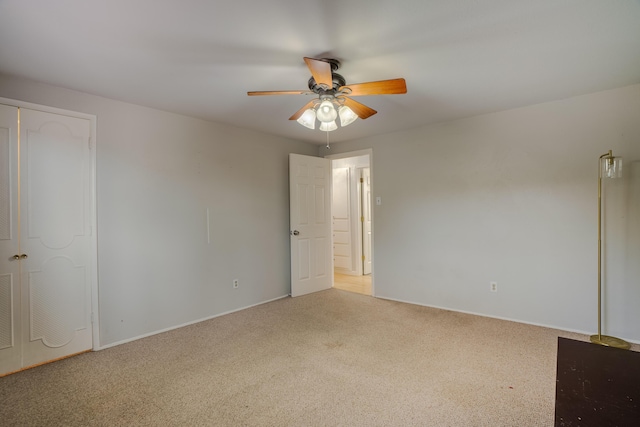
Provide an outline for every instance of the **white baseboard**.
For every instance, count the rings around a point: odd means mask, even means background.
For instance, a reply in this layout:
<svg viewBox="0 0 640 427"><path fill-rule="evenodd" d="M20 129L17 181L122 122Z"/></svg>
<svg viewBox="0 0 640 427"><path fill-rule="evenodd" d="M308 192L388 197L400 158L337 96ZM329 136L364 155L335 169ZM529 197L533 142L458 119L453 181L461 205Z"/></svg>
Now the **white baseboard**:
<svg viewBox="0 0 640 427"><path fill-rule="evenodd" d="M228 311L207 317L185 323L145 334L119 341L95 348L92 349L96 351L102 350L124 344L144 338L166 332L216 318L222 316L254 307L289 297L290 295L289 294L278 297L272 299L236 309Z"/></svg>
<svg viewBox="0 0 640 427"><path fill-rule="evenodd" d="M403 303L421 306L443 310L473 315L483 317L490 318L535 326L558 330L566 332L577 333L589 336L594 334L594 331L588 331L569 329L553 325L526 321L499 316L495 316L469 311L461 310L438 306L402 300L377 295L374 297L381 299ZM635 344L640 344L640 342L623 338L627 342Z"/></svg>
<svg viewBox="0 0 640 427"><path fill-rule="evenodd" d="M585 335L592 335L594 331L587 331L563 328L553 325L526 321L499 316L495 316L469 311L453 309L451 308L425 304L376 295L375 298L397 302L421 306L443 310L456 312L489 318L508 321L525 324L568 332L577 333ZM175 326L152 332L95 348L93 350L98 351L124 344L144 338L205 321L236 312L289 297L290 293L279 297L247 306L214 315ZM627 341L634 344L640 344L639 342L621 337Z"/></svg>

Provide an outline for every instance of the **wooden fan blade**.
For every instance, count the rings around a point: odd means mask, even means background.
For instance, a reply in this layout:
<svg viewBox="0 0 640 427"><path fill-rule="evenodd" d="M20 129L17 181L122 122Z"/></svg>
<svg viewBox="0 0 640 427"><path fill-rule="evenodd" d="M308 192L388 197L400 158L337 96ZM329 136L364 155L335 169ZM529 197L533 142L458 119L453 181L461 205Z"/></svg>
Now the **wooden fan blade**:
<svg viewBox="0 0 640 427"><path fill-rule="evenodd" d="M371 116L377 113L377 111L350 98L344 96L339 98L344 100L344 105L350 108L358 117L362 119L366 119Z"/></svg>
<svg viewBox="0 0 640 427"><path fill-rule="evenodd" d="M315 101L315 99L306 104L306 105L299 110L293 115L288 119L290 120L296 120L308 109L312 107Z"/></svg>
<svg viewBox="0 0 640 427"><path fill-rule="evenodd" d="M407 92L405 79L401 78L388 80L378 81L342 86L339 90L350 89L352 92L345 91L345 94L352 96L377 95L382 94L403 94Z"/></svg>
<svg viewBox="0 0 640 427"><path fill-rule="evenodd" d="M333 86L333 81L332 76L331 65L327 62L321 60L305 57L303 57L311 73L317 84L325 84L330 90Z"/></svg>
<svg viewBox="0 0 640 427"><path fill-rule="evenodd" d="M252 96L273 95L288 95L309 94L313 94L313 92L307 91L250 91L252 92L247 92L248 96Z"/></svg>

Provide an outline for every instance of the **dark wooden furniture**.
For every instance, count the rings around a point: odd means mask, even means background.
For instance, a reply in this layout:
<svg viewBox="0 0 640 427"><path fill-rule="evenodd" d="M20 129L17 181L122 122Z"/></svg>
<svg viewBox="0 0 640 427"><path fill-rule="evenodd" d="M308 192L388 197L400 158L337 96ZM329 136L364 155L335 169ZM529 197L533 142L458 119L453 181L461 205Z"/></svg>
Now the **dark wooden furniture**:
<svg viewBox="0 0 640 427"><path fill-rule="evenodd" d="M620 427L631 426L636 427L640 426L640 353L631 351L602 346L595 344L563 338L558 338L555 415L555 426L605 427L612 426Z"/></svg>

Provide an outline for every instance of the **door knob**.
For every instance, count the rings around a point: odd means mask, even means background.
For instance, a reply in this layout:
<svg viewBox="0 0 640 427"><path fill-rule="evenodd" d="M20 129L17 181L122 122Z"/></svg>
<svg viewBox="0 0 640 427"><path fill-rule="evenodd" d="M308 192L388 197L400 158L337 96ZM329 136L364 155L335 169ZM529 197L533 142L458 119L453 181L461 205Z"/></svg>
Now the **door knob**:
<svg viewBox="0 0 640 427"><path fill-rule="evenodd" d="M21 254L19 258L21 259L25 259L29 257L28 256L27 254Z"/></svg>
<svg viewBox="0 0 640 427"><path fill-rule="evenodd" d="M298 230L294 230L290 232L291 235L298 236L300 234Z"/></svg>
<svg viewBox="0 0 640 427"><path fill-rule="evenodd" d="M19 255L15 254L17 255L12 256L13 261L14 260L18 260L20 259L20 255Z"/></svg>

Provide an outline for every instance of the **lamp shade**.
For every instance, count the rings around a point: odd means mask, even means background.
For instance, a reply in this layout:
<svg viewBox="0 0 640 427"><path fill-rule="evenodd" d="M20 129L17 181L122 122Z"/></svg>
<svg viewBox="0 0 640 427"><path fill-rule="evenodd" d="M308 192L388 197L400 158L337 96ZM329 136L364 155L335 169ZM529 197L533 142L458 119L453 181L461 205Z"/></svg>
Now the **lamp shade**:
<svg viewBox="0 0 640 427"><path fill-rule="evenodd" d="M335 119L334 121L328 122L322 122L320 125L319 129L322 131L332 131L337 129L337 124L335 123Z"/></svg>
<svg viewBox="0 0 640 427"><path fill-rule="evenodd" d="M310 129L315 129L316 111L310 108L305 111L297 120L297 122Z"/></svg>
<svg viewBox="0 0 640 427"><path fill-rule="evenodd" d="M603 178L622 178L622 157L603 157L600 162L600 176Z"/></svg>
<svg viewBox="0 0 640 427"><path fill-rule="evenodd" d="M341 106L338 111L340 119L341 125L343 127L348 125L355 121L358 117L353 111L352 109L346 106Z"/></svg>
<svg viewBox="0 0 640 427"><path fill-rule="evenodd" d="M337 118L338 114L332 102L328 100L325 100L320 103L316 115L318 120L324 123L333 122Z"/></svg>

